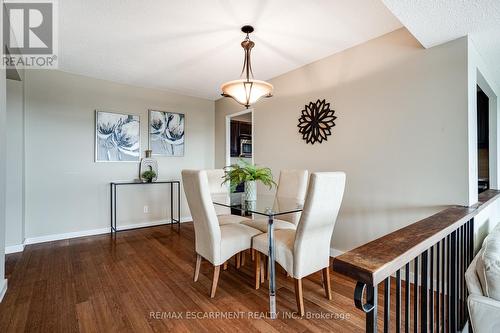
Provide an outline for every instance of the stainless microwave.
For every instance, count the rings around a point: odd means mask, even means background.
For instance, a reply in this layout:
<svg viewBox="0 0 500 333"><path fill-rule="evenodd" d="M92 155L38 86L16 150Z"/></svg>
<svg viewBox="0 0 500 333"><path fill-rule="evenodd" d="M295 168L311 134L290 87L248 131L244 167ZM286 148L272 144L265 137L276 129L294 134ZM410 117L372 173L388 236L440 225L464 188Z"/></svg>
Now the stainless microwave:
<svg viewBox="0 0 500 333"><path fill-rule="evenodd" d="M252 157L252 140L250 139L241 139L240 142L240 157Z"/></svg>

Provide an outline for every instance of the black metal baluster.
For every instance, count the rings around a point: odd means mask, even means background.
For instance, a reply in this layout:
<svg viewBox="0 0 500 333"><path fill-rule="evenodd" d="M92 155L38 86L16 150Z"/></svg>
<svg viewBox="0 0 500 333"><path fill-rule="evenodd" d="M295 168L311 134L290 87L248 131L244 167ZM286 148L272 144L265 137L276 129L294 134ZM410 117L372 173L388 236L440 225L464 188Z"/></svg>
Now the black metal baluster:
<svg viewBox="0 0 500 333"><path fill-rule="evenodd" d="M400 333L401 323L401 271L397 269L396 276L396 333Z"/></svg>
<svg viewBox="0 0 500 333"><path fill-rule="evenodd" d="M465 258L465 254L467 251L465 245L465 225L460 226L460 237L462 245L461 253L460 254L460 258L462 262L460 274L460 281L461 291L460 293L462 297L460 299L460 329L463 329L465 322L465 301L467 297L465 295L465 273L466 267Z"/></svg>
<svg viewBox="0 0 500 333"><path fill-rule="evenodd" d="M447 255L446 238L441 239L441 259L442 257L441 264L441 326L443 327L442 331L444 332L446 329L446 319L445 314L446 316L445 307L445 297L446 291L445 289L446 285L446 281L448 281L446 278L446 261Z"/></svg>
<svg viewBox="0 0 500 333"><path fill-rule="evenodd" d="M418 321L419 323L418 316L418 281L419 273L418 275L419 269L419 257L414 258L414 273L413 271L414 277L414 328L414 332L418 332Z"/></svg>
<svg viewBox="0 0 500 333"><path fill-rule="evenodd" d="M384 333L388 333L389 332L390 322L390 284L391 286L390 280L390 276L385 279L384 286Z"/></svg>
<svg viewBox="0 0 500 333"><path fill-rule="evenodd" d="M465 262L464 279L465 277L465 273L469 267L470 263L470 258L469 256L470 252L469 248L470 244L469 239L469 221L466 222L464 228L465 252ZM464 325L469 319L469 310L467 307L467 297L469 296L469 292L467 289L467 284L465 284L464 303Z"/></svg>
<svg viewBox="0 0 500 333"><path fill-rule="evenodd" d="M430 279L430 284L429 291L430 289L429 300L429 332L433 333L434 331L434 247L433 245L430 249L430 259L429 257L430 265L429 263L430 269L429 277Z"/></svg>
<svg viewBox="0 0 500 333"><path fill-rule="evenodd" d="M470 243L469 247L470 254L469 252L470 258L471 262L472 261L474 257L474 219L471 219L469 222L469 243Z"/></svg>
<svg viewBox="0 0 500 333"><path fill-rule="evenodd" d="M456 289L457 293L456 295L457 303L457 307L456 311L457 315L457 329L459 329L461 325L461 318L462 316L460 303L461 297L461 259L460 261L461 255L461 246L462 244L461 239L461 235L460 231L461 229L459 226L459 228L455 230L456 234L456 246L457 250L456 255L456 261L457 263L456 268L457 282Z"/></svg>
<svg viewBox="0 0 500 333"><path fill-rule="evenodd" d="M410 263L407 263L405 267L405 333L409 333L410 323L410 305L411 301L410 294L411 289L410 286Z"/></svg>
<svg viewBox="0 0 500 333"><path fill-rule="evenodd" d="M450 262L450 298L449 296L450 302L450 332L456 332L458 328L457 327L457 281L457 263L457 231L455 230L451 235L450 241L451 245Z"/></svg>
<svg viewBox="0 0 500 333"><path fill-rule="evenodd" d="M428 249L421 254L422 265L421 266L421 282L422 284L420 290L420 302L421 308L420 312L421 324L421 333L427 333L428 327L428 305L429 305L428 301L429 297L428 292L428 280L429 276L428 257ZM414 274L418 274L417 270Z"/></svg>
<svg viewBox="0 0 500 333"><path fill-rule="evenodd" d="M447 271L446 269L447 285L446 290L447 290L446 294L447 310L447 316L446 314L447 322L446 324L447 328L447 332L451 332L451 303L450 294L451 278L450 269L452 264L451 255L451 238L449 234L447 237Z"/></svg>
<svg viewBox="0 0 500 333"><path fill-rule="evenodd" d="M440 297L441 287L440 289L441 281L441 261L442 261L440 248L442 243L442 241L441 241L437 243L436 248L436 290L437 288L436 297L436 321L435 328L436 332L440 332L440 310L441 306L440 301Z"/></svg>

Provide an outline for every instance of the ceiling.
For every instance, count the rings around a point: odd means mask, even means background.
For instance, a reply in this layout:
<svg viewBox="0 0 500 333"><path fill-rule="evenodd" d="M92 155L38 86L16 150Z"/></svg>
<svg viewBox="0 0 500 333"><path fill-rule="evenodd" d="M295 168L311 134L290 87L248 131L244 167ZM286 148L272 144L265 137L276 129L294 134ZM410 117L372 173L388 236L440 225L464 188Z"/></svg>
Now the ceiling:
<svg viewBox="0 0 500 333"><path fill-rule="evenodd" d="M425 47L431 47L469 34L471 39L489 67L495 72L496 82L500 84L500 0L382 0L386 5L399 19L406 27L420 42Z"/></svg>
<svg viewBox="0 0 500 333"><path fill-rule="evenodd" d="M171 1L151 0L147 1L127 0L73 0L59 2L59 68L65 71L128 84L161 89L204 98L215 99L220 96L220 83L238 78L242 67L243 53L240 43L244 36L239 29L243 24L251 24L256 27L252 38L256 43L252 59L255 78L266 80L322 58L400 28L400 23L379 0L254 0L250 1L232 0L183 0Z"/></svg>

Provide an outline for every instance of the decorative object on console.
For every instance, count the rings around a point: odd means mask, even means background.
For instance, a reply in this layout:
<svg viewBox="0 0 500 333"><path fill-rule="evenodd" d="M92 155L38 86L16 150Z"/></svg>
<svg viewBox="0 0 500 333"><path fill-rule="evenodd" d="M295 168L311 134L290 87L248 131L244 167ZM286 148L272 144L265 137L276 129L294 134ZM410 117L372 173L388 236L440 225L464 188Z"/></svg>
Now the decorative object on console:
<svg viewBox="0 0 500 333"><path fill-rule="evenodd" d="M231 192L233 192L237 186L243 182L245 183L245 201L256 201L256 181L260 181L271 189L273 185L277 185L274 181L271 169L266 167L258 167L240 159L240 163L225 167L225 172L223 184L229 182L231 186Z"/></svg>
<svg viewBox="0 0 500 333"><path fill-rule="evenodd" d="M95 162L138 162L140 158L140 118L136 115L129 115L110 112L99 111L95 110Z"/></svg>
<svg viewBox="0 0 500 333"><path fill-rule="evenodd" d="M299 119L298 127L303 139L308 143L314 144L315 142L322 143L323 140L327 141L327 136L331 135L331 130L335 125L334 120L338 118L334 115L335 111L330 109L330 103L327 103L325 99L321 100L317 99L316 103L311 102L305 106L301 112L301 116Z"/></svg>
<svg viewBox="0 0 500 333"><path fill-rule="evenodd" d="M240 30L247 35L241 45L245 52L245 55L243 67L240 77L245 73L245 78L231 81L224 83L221 87L222 93L221 95L225 97L230 97L240 104L246 107L247 109L253 104L262 98L272 97L273 87L270 83L263 81L254 79L252 70L250 54L255 44L254 42L250 40L249 34L253 32L254 28L248 25L244 25Z"/></svg>
<svg viewBox="0 0 500 333"><path fill-rule="evenodd" d="M139 172L139 178L142 179L146 179L149 177L144 177L144 173L150 171L154 172L154 176L152 177L152 181L156 181L157 180L158 172L158 164L156 160L150 157L152 152L151 150L146 150L145 153L146 157L141 160Z"/></svg>
<svg viewBox="0 0 500 333"><path fill-rule="evenodd" d="M185 115L180 113L164 112L163 111L149 110L149 149L151 149L153 155L172 156L184 156L185 128Z"/></svg>
<svg viewBox="0 0 500 333"><path fill-rule="evenodd" d="M145 181L150 183L156 180L157 176L155 172L151 170L147 170L142 173L142 179L146 180Z"/></svg>

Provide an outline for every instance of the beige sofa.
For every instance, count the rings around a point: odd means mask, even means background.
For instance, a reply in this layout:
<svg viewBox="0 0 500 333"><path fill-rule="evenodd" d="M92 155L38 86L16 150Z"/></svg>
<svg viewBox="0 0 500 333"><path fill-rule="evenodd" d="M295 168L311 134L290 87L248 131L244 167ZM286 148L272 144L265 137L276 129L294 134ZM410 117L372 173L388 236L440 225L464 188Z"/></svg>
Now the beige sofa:
<svg viewBox="0 0 500 333"><path fill-rule="evenodd" d="M500 332L500 222L496 228L492 231L484 241L481 249L470 265L466 272L466 282L470 294L468 298L468 306L472 328L475 333L492 332Z"/></svg>

